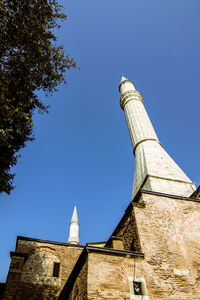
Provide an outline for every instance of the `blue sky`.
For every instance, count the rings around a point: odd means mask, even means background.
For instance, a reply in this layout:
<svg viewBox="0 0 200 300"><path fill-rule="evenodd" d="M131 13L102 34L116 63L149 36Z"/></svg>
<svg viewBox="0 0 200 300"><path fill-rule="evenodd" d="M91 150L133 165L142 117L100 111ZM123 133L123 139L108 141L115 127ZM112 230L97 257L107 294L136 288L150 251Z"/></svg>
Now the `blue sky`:
<svg viewBox="0 0 200 300"><path fill-rule="evenodd" d="M133 151L124 115L119 105L120 96L118 89L121 73L134 82L137 90L142 93L145 106L160 140L164 148L195 183L200 185L199 162L200 141L199 137L200 85L200 0L170 0L166 1L154 0L103 0L99 1L89 0L68 0L63 3L68 18L59 32L59 41L64 44L67 53L72 54L81 70L71 70L66 75L68 84L60 86L59 91L44 101L51 104L50 113L42 116L34 115L35 125L34 132L36 139L33 143L28 143L26 148L21 152L22 156L15 169L16 175L16 188L10 196L2 195L0 201L0 236L1 240L0 255L0 281L5 281L10 260L8 252L14 250L17 235L64 242L68 239L69 225L75 200L76 201L80 224L80 237L81 243L106 240L114 229L131 199L134 165Z"/></svg>

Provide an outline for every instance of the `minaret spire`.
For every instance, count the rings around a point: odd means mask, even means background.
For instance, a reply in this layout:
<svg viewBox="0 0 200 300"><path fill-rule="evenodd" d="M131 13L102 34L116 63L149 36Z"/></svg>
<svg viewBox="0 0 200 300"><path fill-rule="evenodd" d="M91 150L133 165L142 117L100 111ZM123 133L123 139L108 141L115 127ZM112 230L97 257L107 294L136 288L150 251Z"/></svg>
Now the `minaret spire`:
<svg viewBox="0 0 200 300"><path fill-rule="evenodd" d="M74 209L73 211L72 218L70 224L70 228L69 237L67 243L72 244L78 245L80 244L79 235L79 226L77 210L76 205L76 201L75 203Z"/></svg>
<svg viewBox="0 0 200 300"><path fill-rule="evenodd" d="M142 189L176 195L180 195L189 196L195 189L195 185L185 174L162 147L160 143L149 118L143 104L143 97L135 88L134 83L128 80L123 75L119 86L119 90L121 94L120 103L121 108L124 110L134 151L135 159L135 168L133 190L132 198L134 198L138 191Z"/></svg>

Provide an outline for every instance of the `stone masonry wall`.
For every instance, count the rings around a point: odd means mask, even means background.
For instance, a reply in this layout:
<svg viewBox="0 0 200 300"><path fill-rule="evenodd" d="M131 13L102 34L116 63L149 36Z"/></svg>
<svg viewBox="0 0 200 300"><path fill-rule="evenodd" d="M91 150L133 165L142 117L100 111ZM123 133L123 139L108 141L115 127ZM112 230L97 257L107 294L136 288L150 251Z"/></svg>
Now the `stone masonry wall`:
<svg viewBox="0 0 200 300"><path fill-rule="evenodd" d="M117 227L114 233L115 236L122 237L123 247L124 245L124 250L129 250L139 252L141 252L141 248L139 238L137 226L134 209L133 208L129 209L129 213L126 214L126 218L124 218L124 222L122 222L121 226Z"/></svg>
<svg viewBox="0 0 200 300"><path fill-rule="evenodd" d="M16 257L14 256L11 261L10 269L8 274L5 291L2 300L10 300L14 299L19 300L29 299L46 300L44 299L53 300L58 296L71 272L79 256L82 251L83 247L44 242L33 240L19 239L16 251L18 253L26 253L28 258ZM59 277L53 277L53 269L54 263L60 263L60 268ZM16 260L21 261L21 265L16 265ZM12 267L14 263L15 267Z"/></svg>
<svg viewBox="0 0 200 300"><path fill-rule="evenodd" d="M125 257L119 256L115 256L111 254L93 253L89 253L88 256L88 300L106 299L125 300L130 300L130 284L133 284L129 280L129 278L133 278L134 275L135 265L140 264L142 258ZM138 274L141 278L141 273L138 268Z"/></svg>
<svg viewBox="0 0 200 300"><path fill-rule="evenodd" d="M10 300L15 299L19 282L20 280L21 271L24 263L24 257L21 257L13 256L11 260L11 262L8 274L5 288L4 292L2 296L2 299Z"/></svg>
<svg viewBox="0 0 200 300"><path fill-rule="evenodd" d="M191 300L200 299L200 209L200 203L188 200L187 201L150 194L143 194L141 199L145 204L145 208L134 207L135 216L141 245L141 250L145 255L145 259L141 264L146 281L149 294L152 299L186 299Z"/></svg>
<svg viewBox="0 0 200 300"><path fill-rule="evenodd" d="M61 266L60 267L60 277L63 285L66 281L66 278L68 278L74 266L74 265L83 249L83 246L76 246L64 244L49 243L39 242L35 240L29 241L23 240L19 240L17 249L16 250L17 252L21 252L28 253L29 255L37 252L41 252L52 253L52 254L57 256L59 261L60 261Z"/></svg>
<svg viewBox="0 0 200 300"><path fill-rule="evenodd" d="M87 259L85 263L79 273L76 279L69 297L69 300L87 300L87 276L88 266Z"/></svg>
<svg viewBox="0 0 200 300"><path fill-rule="evenodd" d="M149 299L155 300L160 299L174 299L195 300L200 299L200 207L200 203L189 200L178 199L177 197L172 198L155 194L142 193L140 201L146 205L143 206L135 204L127 211L112 235L122 237L125 250L139 250L144 253L145 259L140 261L135 270L137 274L139 271L139 276L145 279ZM130 247L132 243L137 246ZM110 247L110 243L106 244Z"/></svg>

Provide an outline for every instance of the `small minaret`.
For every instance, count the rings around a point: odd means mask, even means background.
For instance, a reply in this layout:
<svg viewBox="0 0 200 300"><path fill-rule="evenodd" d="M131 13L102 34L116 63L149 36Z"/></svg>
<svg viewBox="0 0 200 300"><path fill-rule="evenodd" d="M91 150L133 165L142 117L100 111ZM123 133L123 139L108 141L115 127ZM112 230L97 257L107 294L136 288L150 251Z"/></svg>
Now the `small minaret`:
<svg viewBox="0 0 200 300"><path fill-rule="evenodd" d="M184 196L190 196L195 189L196 189L194 184L173 160L162 147L160 143L149 118L143 104L143 97L135 88L134 83L122 76L121 82L119 86L119 90L121 94L120 105L123 110L124 110L135 155L135 168L133 189L132 200L140 189L154 191L169 194Z"/></svg>
<svg viewBox="0 0 200 300"><path fill-rule="evenodd" d="M80 244L79 235L79 227L78 216L77 212L76 203L75 204L74 209L72 217L70 224L70 228L69 237L67 243L71 244L78 245Z"/></svg>

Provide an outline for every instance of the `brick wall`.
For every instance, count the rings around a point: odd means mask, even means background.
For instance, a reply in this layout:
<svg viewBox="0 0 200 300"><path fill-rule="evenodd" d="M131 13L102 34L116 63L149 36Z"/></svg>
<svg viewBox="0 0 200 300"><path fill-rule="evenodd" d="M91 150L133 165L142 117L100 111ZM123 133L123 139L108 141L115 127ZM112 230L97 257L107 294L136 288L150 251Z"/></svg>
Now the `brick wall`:
<svg viewBox="0 0 200 300"><path fill-rule="evenodd" d="M200 202L190 199L150 192L143 192L138 199L139 203L130 204L125 214L106 245L109 249L117 246L118 250L106 249L90 246L86 247L80 258L69 279L66 295L70 294L69 298L63 294L62 299L79 300L114 299L118 300L139 299L133 295L133 280L142 280L145 286L143 300L159 300L163 299L196 300L200 298ZM56 299L63 287L73 267L83 248L69 245L44 242L33 240L19 239L16 250L12 257L5 293L3 299L9 300L13 299L18 300L47 300ZM61 262L59 278L52 278L53 262ZM133 252L144 252L144 258Z"/></svg>
<svg viewBox="0 0 200 300"><path fill-rule="evenodd" d="M150 299L196 299L200 299L200 228L200 203L190 200L182 199L178 197L170 197L154 194L142 193L140 200L145 206L135 204L128 209L121 221L113 233L114 236L122 236L125 249L132 243L139 247L141 252L145 254L145 259L138 264L136 270L146 281L147 289ZM112 247L112 238L110 238L107 244L108 247Z"/></svg>
<svg viewBox="0 0 200 300"><path fill-rule="evenodd" d="M105 299L114 299L118 300L123 299L130 299L130 291L128 277L134 274L134 262L139 258L128 258L120 256L109 255L105 254L93 253L89 253L88 258L88 300Z"/></svg>
<svg viewBox="0 0 200 300"><path fill-rule="evenodd" d="M21 237L23 238L18 238L16 252L13 253L7 279L5 291L2 298L4 300L8 300L15 299L19 300L24 299L38 299L36 300L54 299L58 296L71 272L83 248L82 246L75 246L59 243L57 243L32 239L28 239ZM59 277L53 277L53 269L54 263L60 263L60 270Z"/></svg>
<svg viewBox="0 0 200 300"><path fill-rule="evenodd" d="M84 264L80 270L80 271L76 279L69 297L69 300L87 300L87 280L88 270L88 266L87 259L85 263L86 264Z"/></svg>
<svg viewBox="0 0 200 300"><path fill-rule="evenodd" d="M135 216L137 223L138 232L142 251L145 255L145 259L142 263L143 274L145 275L148 290L153 299L163 299L168 297L180 299L200 299L200 235L200 203L189 200L188 201L177 198L173 198L143 193L141 199L145 204L145 208L134 207Z"/></svg>

